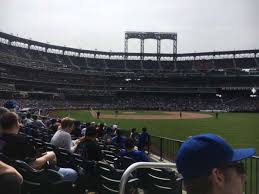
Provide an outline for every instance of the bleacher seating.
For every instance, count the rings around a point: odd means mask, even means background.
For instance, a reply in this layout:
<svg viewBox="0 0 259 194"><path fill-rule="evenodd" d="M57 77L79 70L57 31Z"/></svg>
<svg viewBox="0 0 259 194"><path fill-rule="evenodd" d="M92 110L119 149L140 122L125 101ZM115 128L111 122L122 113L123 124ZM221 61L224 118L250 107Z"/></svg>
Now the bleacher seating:
<svg viewBox="0 0 259 194"><path fill-rule="evenodd" d="M120 159L118 155L119 150L116 146L108 144L101 140L100 140L98 144L103 146L102 151L104 155L104 160L99 162L89 161L81 156L67 151L61 148L58 148L48 142L52 136L54 132L49 129L41 128L22 127L20 130L20 135L24 135L37 149L41 153L48 151L53 151L56 153L58 166L72 168L80 172L83 170L88 175L82 179L88 182L78 182L77 186L73 188L71 184L62 180L62 178L55 170L51 170L47 166L45 170L34 170L29 165L22 161L15 161L14 167L24 176L25 182L23 185L24 193L31 192L32 194L48 192L49 193L75 192L81 189L79 187L92 191L100 193L118 193L120 181L123 173L130 164L134 163L134 160L126 157ZM132 173L128 181L126 188L126 193L130 193L134 192L141 193L149 193L152 191L157 191L154 193L170 193L178 194L182 193L181 186L181 181L177 180L175 173L170 171L155 169L150 169L149 171L145 171L140 178L138 173ZM1 160L4 156L0 154Z"/></svg>

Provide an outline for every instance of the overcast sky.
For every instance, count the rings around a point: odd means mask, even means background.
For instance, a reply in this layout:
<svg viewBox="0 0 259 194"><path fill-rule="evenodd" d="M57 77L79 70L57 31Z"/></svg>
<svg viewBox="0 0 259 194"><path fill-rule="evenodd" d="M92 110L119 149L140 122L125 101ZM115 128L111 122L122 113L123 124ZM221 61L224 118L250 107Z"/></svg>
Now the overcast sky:
<svg viewBox="0 0 259 194"><path fill-rule="evenodd" d="M259 0L0 0L0 31L17 35L22 37L63 46L64 45L76 48L93 49L104 51L124 51L124 31L131 31L178 32L178 53L220 50L259 49ZM148 39L145 43L145 52L156 52L156 42ZM139 42L136 40L129 40L129 52L139 52ZM162 41L162 52L172 52L172 42L168 41Z"/></svg>

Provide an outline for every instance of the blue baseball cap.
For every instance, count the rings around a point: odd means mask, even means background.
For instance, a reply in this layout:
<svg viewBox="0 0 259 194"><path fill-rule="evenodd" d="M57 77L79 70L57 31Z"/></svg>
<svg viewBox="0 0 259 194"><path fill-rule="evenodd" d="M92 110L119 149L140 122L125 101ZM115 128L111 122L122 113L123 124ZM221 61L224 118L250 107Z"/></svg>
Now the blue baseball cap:
<svg viewBox="0 0 259 194"><path fill-rule="evenodd" d="M202 134L200 135L194 136L186 140L181 146L177 153L176 160L176 164L178 172L181 173L184 179L187 180L197 177L205 176L210 174L212 169L219 167L223 165L239 161L243 159L251 157L255 154L255 148L239 149L233 149L225 140L218 136L213 134Z"/></svg>
<svg viewBox="0 0 259 194"><path fill-rule="evenodd" d="M9 100L4 103L4 107L8 109L13 109L17 107L17 102L14 100Z"/></svg>

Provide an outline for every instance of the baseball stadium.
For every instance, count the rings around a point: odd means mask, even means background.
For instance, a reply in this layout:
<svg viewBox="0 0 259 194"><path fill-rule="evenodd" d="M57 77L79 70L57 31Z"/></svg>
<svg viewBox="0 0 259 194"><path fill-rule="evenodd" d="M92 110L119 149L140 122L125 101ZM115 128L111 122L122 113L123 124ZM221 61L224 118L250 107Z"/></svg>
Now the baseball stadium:
<svg viewBox="0 0 259 194"><path fill-rule="evenodd" d="M19 134L27 139L37 151L37 157L52 151L56 156L57 167L72 169L84 178L72 183L68 181L55 168L47 169L51 166L49 161L41 170L34 168L25 160L9 157L2 151L0 137L0 159L18 171L23 178L19 194L31 194L60 193L69 194L98 193L102 194L119 193L160 193L185 194L187 189L183 185L182 175L174 171L177 154L184 142L202 134L214 134L226 140L233 149L244 148L255 148L257 153L243 161L246 172L246 180L242 191L246 194L259 194L259 90L259 49L228 50L199 52L178 52L179 34L175 32L130 31L124 31L124 51L120 52L75 48L21 37L0 31L0 106L16 112L20 123ZM132 134L132 128L138 136L143 133L143 128L148 135L148 141L141 149L137 145L141 139L136 140L135 146L150 158L151 164L155 162L161 166L143 167L149 170L145 175L146 181L137 176L141 171L128 175L124 192L123 187L123 178L125 174L138 161L128 157L122 157L118 155L125 146L106 141L104 137L111 130L111 138L115 138L117 129L127 140ZM74 129L78 128L78 133L71 131L70 144L88 135L88 128L94 127L97 134L97 145L101 148L102 160L93 161L81 152L75 153L53 144L56 134L63 126L63 119L73 120ZM155 53L145 52L145 40L152 40L156 42ZM129 45L132 38L139 41L140 52L129 52ZM165 39L173 46L169 53L160 52ZM3 119L7 115L0 113L0 129L5 126ZM172 165L169 172L163 168ZM92 183L91 179L97 178L96 182Z"/></svg>

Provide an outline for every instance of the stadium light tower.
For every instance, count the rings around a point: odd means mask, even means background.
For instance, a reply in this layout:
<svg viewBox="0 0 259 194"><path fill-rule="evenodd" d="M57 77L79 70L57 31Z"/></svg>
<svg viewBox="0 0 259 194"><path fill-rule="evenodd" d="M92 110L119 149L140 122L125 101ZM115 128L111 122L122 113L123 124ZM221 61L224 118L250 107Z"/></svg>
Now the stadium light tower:
<svg viewBox="0 0 259 194"><path fill-rule="evenodd" d="M145 47L144 43L145 39L153 39L157 41L157 59L160 60L161 44L161 40L165 39L172 40L173 40L173 54L177 54L177 33L171 32L173 33L159 32L140 32L132 31L129 31L125 32L125 40L124 45L125 59L127 59L128 47L128 40L131 39L139 39L140 41L140 48L141 60L145 59L144 58L144 47Z"/></svg>

